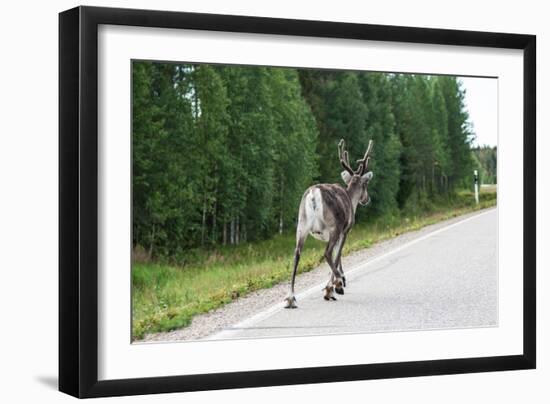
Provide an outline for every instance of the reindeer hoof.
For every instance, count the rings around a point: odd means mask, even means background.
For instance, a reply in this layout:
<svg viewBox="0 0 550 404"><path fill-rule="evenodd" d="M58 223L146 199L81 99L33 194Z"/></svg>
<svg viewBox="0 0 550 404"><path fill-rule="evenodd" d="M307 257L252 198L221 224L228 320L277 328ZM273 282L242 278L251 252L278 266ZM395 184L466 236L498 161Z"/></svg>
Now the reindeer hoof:
<svg viewBox="0 0 550 404"><path fill-rule="evenodd" d="M343 295L344 293L343 284L343 280L337 280L334 285L334 291L338 294Z"/></svg>
<svg viewBox="0 0 550 404"><path fill-rule="evenodd" d="M297 308L296 302L296 298L293 296L292 297L288 297L285 299L286 303L284 307L285 308L289 309L293 309Z"/></svg>
<svg viewBox="0 0 550 404"><path fill-rule="evenodd" d="M336 299L333 294L334 290L334 287L332 286L328 286L323 289L324 293L324 294L323 298L327 301L332 300L336 300Z"/></svg>

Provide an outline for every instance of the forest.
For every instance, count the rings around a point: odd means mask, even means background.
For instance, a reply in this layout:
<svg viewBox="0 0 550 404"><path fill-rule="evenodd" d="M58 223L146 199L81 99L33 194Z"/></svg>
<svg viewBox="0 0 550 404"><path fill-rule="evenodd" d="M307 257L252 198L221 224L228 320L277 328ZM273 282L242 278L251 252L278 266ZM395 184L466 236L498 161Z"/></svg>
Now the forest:
<svg viewBox="0 0 550 404"><path fill-rule="evenodd" d="M489 146L485 145L472 148L474 163L480 173L480 184L497 184L497 150L496 146Z"/></svg>
<svg viewBox="0 0 550 404"><path fill-rule="evenodd" d="M341 182L337 146L340 139L345 139L352 160L362 157L370 138L374 141L374 150L369 168L375 173L369 188L372 203L365 209L358 210L357 222L368 218L397 217L404 212L423 212L439 201L452 199L457 191L471 186L473 168L487 167L483 172L489 182L496 182L496 148L472 149L473 132L464 103L464 91L457 77L348 71L221 65L162 63L134 61L132 65L132 151L133 245L150 258L183 259L189 251L220 245L234 245L271 238L276 234L294 232L299 201L306 188L314 183Z"/></svg>

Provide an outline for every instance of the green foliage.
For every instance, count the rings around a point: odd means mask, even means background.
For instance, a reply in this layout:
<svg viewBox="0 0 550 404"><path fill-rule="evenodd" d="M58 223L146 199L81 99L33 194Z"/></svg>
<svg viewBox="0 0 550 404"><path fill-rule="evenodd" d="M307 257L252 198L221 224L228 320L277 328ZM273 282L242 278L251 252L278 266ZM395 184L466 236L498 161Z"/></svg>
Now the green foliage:
<svg viewBox="0 0 550 404"><path fill-rule="evenodd" d="M473 166L473 162L470 155L470 143L472 136L464 103L464 92L460 86L460 82L454 77L444 76L431 77L426 75L392 75L394 112L396 120L396 129L403 147L400 161L402 173L397 198L400 207L404 209L421 210L444 194L450 194L470 182Z"/></svg>
<svg viewBox="0 0 550 404"><path fill-rule="evenodd" d="M368 188L372 203L367 209L358 209L357 221L395 217L403 210L415 213L428 211L436 204L452 198L461 187L470 187L472 169L478 168L486 182L496 180L496 150L470 148L471 132L463 102L464 91L455 77L326 70L133 62L133 244L146 252L149 258L167 260L183 265L204 250L269 239L277 234L294 231L298 206L304 190L310 185L321 182L341 182L337 146L340 139L345 138L352 162L362 156L371 138L375 144L370 166L375 175Z"/></svg>
<svg viewBox="0 0 550 404"><path fill-rule="evenodd" d="M146 249L150 257L169 257L179 260L184 259L195 247L222 244L235 244L269 237L275 233L292 227L302 192L313 180L318 170L316 158L317 132L313 115L302 96L297 72L291 69L251 68L133 62L133 243Z"/></svg>
<svg viewBox="0 0 550 404"><path fill-rule="evenodd" d="M454 77L442 76L437 78L440 81L444 100L447 108L448 134L449 170L449 183L451 188L455 188L466 179L471 179L472 171L472 162L470 150L471 142L473 135L468 119L468 114L464 107L464 91L461 87L459 82Z"/></svg>
<svg viewBox="0 0 550 404"><path fill-rule="evenodd" d="M497 184L497 148L489 146L483 146L481 147L477 147L472 149L472 157L474 161L475 165L479 172L479 178L480 184Z"/></svg>
<svg viewBox="0 0 550 404"><path fill-rule="evenodd" d="M375 145L369 169L376 173L369 187L369 192L372 202L372 211L360 210L358 215L365 216L374 214L377 216L394 215L398 209L396 196L398 192L401 173L399 160L402 150L401 140L395 130L395 117L392 106L392 92L390 79L387 74L377 73L360 73L359 78L359 83L363 99L368 111L366 119L367 124L365 138L373 140Z"/></svg>

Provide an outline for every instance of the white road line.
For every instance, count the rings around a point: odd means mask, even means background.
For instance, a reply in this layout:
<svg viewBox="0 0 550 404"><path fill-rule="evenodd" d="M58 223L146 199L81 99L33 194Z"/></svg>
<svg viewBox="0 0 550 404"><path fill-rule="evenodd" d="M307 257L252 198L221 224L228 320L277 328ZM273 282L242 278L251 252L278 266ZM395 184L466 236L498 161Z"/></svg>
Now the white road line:
<svg viewBox="0 0 550 404"><path fill-rule="evenodd" d="M468 222L493 212L496 208L492 209L459 221L429 233L416 239L410 241L390 251L375 257L364 263L358 265L351 269L346 271L346 278L350 279L359 272L365 270L371 265L385 258L431 237ZM204 339L205 340L213 340L226 339L237 333L240 329L249 327L257 323L270 317L279 311L284 309L285 302L282 302L272 306L265 310L245 319L234 325L229 329L223 330ZM319 291L326 286L326 281L295 295L297 302L314 293Z"/></svg>

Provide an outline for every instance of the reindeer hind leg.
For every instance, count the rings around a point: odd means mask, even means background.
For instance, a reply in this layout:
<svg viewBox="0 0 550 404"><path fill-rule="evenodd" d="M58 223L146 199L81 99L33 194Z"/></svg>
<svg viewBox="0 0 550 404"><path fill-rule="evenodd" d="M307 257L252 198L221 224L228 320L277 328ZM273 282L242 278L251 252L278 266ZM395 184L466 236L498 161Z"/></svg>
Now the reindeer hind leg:
<svg viewBox="0 0 550 404"><path fill-rule="evenodd" d="M324 292L324 297L323 295L324 300L330 301L331 300L337 300L334 295L334 285L335 279L334 275L331 270L329 277L329 281L328 281L326 286L322 289Z"/></svg>
<svg viewBox="0 0 550 404"><path fill-rule="evenodd" d="M306 238L308 233L303 234L301 231L297 231L297 239L294 258L293 266L293 270L291 280L290 289L289 293L285 299L285 308L297 308L296 299L294 293L295 280L302 249Z"/></svg>
<svg viewBox="0 0 550 404"><path fill-rule="evenodd" d="M328 301L329 300L336 300L333 293L336 288L342 288L342 283L339 271L333 258L333 252L337 242L332 236L327 245L324 256L332 272L329 281L324 289L324 299Z"/></svg>
<svg viewBox="0 0 550 404"><path fill-rule="evenodd" d="M343 287L346 287L346 279L342 266L341 260L340 259L339 267L339 271L341 275L342 279Z"/></svg>
<svg viewBox="0 0 550 404"><path fill-rule="evenodd" d="M346 285L346 281L343 270L341 260L341 256L344 244L347 236L344 233L339 239L335 248L336 251L335 264L338 270L339 275L341 280L340 284L335 286L336 293L343 295L345 290L343 289Z"/></svg>

